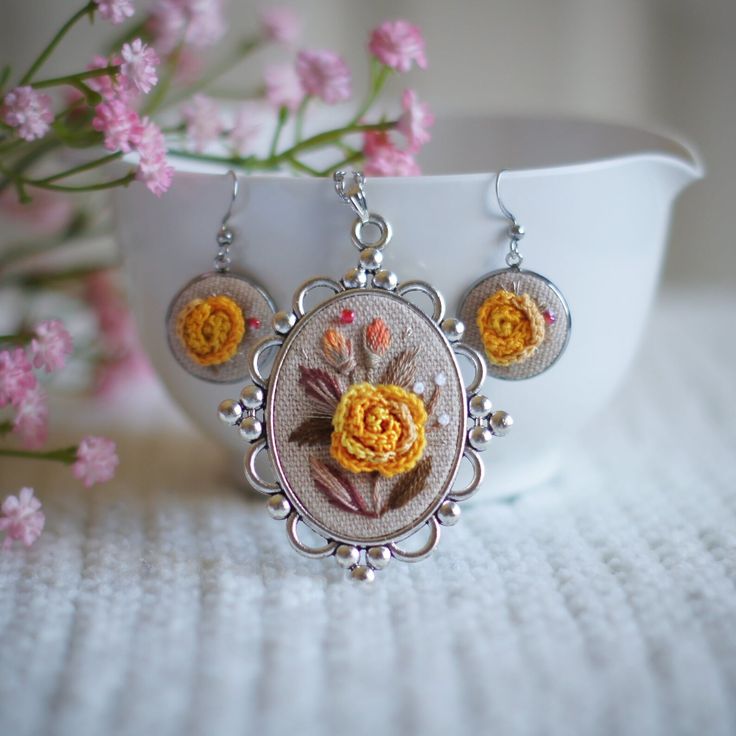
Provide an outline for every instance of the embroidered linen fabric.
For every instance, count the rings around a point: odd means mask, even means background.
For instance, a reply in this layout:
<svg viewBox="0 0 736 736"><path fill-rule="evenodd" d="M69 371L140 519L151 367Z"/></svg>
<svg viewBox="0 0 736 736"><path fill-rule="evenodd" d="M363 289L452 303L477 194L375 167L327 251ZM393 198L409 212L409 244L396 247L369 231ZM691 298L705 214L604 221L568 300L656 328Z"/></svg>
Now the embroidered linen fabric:
<svg viewBox="0 0 736 736"><path fill-rule="evenodd" d="M0 482L4 493L33 484L44 503L48 524L37 546L0 555L0 733L15 736L264 736L346 734L353 736L732 736L736 731L736 389L736 344L728 339L736 298L678 292L658 308L629 379L609 406L578 440L560 478L509 506L472 501L431 559L417 565L393 564L371 589L348 585L333 561L303 560L287 545L282 524L268 520L261 498L250 504L226 477L220 452L151 394L120 408L107 427L78 401L54 409L60 425L53 445L63 446L92 428L110 433L120 444L122 462L115 481L89 490L81 489L66 468L0 461Z"/></svg>
<svg viewBox="0 0 736 736"><path fill-rule="evenodd" d="M511 290L513 282L517 284L521 293L529 295L542 309L549 308L556 316L556 322L552 325L547 325L545 329L545 339L532 355L522 362L503 365L488 364L489 374L503 378L518 379L535 375L541 372L556 359L565 342L567 329L564 307L557 294L540 279L522 271L518 273L500 273L482 280L470 290L463 305L460 316L466 327L465 341L484 355L485 351L482 338L477 323L478 311L485 300L500 289Z"/></svg>
<svg viewBox="0 0 736 736"><path fill-rule="evenodd" d="M394 298L349 292L318 317L304 324L283 363L275 385L272 427L275 438L274 446L291 487L304 506L322 526L347 539L374 541L403 529L410 529L432 506L442 493L449 473L464 441L466 409L463 405L459 378L454 370L449 350L427 320L404 302ZM363 328L379 315L394 333L391 348L385 355L381 366L371 370L371 380L377 380L388 360L404 348L418 346L416 378L423 383L427 395L431 394L434 377L441 372L446 379L432 417L445 413L449 420L446 426L427 430L424 457L432 456L432 470L425 484L425 489L400 510L389 512L377 519L350 513L336 507L316 488L310 475L309 456L315 456L323 462L333 462L327 441L323 447L300 447L289 439L292 432L307 416L314 413L314 407L299 384L301 366L325 368L326 364L319 353L323 333L346 307L354 312L354 321L339 331L351 339L354 351L360 355ZM371 480L366 474L351 474L351 480L369 497ZM382 498L394 481L383 477L377 482ZM359 368L355 380L364 380L363 372ZM412 333L403 340L401 335L409 327ZM348 379L342 378L344 388Z"/></svg>
<svg viewBox="0 0 736 736"><path fill-rule="evenodd" d="M211 273L194 280L177 295L170 308L167 323L168 340L172 351L179 362L190 373L205 380L225 383L244 379L248 376L247 362L250 346L270 333L273 311L269 302L258 288L245 279L235 274L221 274ZM217 294L227 296L240 307L246 324L244 336L233 356L225 362L214 365L202 365L191 357L182 343L179 335L180 329L179 323L182 312L194 299L205 299ZM248 319L256 318L261 324L261 329L255 329L248 325Z"/></svg>

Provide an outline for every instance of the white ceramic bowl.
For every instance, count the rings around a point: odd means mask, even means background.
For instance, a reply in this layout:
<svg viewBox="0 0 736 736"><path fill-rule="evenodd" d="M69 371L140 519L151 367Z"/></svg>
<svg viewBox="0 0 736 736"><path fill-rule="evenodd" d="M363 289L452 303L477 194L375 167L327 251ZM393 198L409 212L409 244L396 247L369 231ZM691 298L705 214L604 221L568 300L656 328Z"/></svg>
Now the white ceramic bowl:
<svg viewBox="0 0 736 736"><path fill-rule="evenodd" d="M565 442L605 405L621 381L636 351L652 303L665 248L672 205L678 193L703 172L690 150L668 138L627 127L590 122L519 119L467 118L439 121L422 157L424 177L371 179L367 183L368 206L391 222L395 237L386 251L386 264L403 279L426 279L446 296L449 315L457 314L463 293L483 273L502 267L507 248L506 225L493 196L494 173L503 168L502 197L526 229L524 267L549 277L568 298L574 324L566 353L548 372L527 381L488 380L483 392L515 417L514 431L485 454L488 470L483 497L504 496L542 483L558 469ZM215 410L221 399L237 395L240 387L205 383L187 374L169 353L164 325L167 307L180 286L210 268L215 249L214 237L230 198L231 182L224 172L177 161L178 172L170 191L159 201L140 185L115 192L118 236L143 345L172 396L208 437L230 450L240 465L244 446L237 433L219 423ZM349 239L352 212L337 200L331 180L256 175L243 177L231 220L239 235L232 249L234 271L242 268L268 289L279 308L287 307L298 284L320 274L338 278L357 261Z"/></svg>

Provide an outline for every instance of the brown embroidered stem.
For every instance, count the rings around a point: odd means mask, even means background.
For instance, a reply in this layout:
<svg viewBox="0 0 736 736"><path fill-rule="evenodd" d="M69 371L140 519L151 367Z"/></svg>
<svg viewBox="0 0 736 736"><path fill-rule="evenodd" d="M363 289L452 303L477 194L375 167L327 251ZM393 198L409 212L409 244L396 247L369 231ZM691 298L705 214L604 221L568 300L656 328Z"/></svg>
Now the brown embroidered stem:
<svg viewBox="0 0 736 736"><path fill-rule="evenodd" d="M429 400L425 405L427 416L431 415L435 408L437 403L440 396L441 390L440 386L435 385L433 392Z"/></svg>
<svg viewBox="0 0 736 736"><path fill-rule="evenodd" d="M377 471L373 471L371 479L371 496L374 516L378 518L380 514L380 501L378 491L378 484L380 479L380 475Z"/></svg>
<svg viewBox="0 0 736 736"><path fill-rule="evenodd" d="M312 400L326 413L331 415L337 406L342 392L336 379L326 371L318 368L309 368L300 364L300 377L299 382L303 387L306 394Z"/></svg>

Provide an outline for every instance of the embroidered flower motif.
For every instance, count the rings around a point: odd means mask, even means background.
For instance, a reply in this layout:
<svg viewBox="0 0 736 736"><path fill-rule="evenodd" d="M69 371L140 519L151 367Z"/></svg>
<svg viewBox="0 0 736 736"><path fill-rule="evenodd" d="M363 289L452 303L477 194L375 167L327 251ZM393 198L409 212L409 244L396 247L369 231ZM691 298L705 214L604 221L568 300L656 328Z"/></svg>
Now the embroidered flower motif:
<svg viewBox="0 0 736 736"><path fill-rule="evenodd" d="M366 362L369 368L374 368L389 349L392 341L391 331L387 324L380 318L376 318L364 329L364 343Z"/></svg>
<svg viewBox="0 0 736 736"><path fill-rule="evenodd" d="M492 364L506 366L525 361L532 355L543 341L545 336L545 321L535 301L527 294L517 294L501 288L486 299L477 312L476 321L486 353Z"/></svg>
<svg viewBox="0 0 736 736"><path fill-rule="evenodd" d="M376 471L387 478L412 470L420 460L426 446L425 427L427 415L422 398L396 385L359 383L351 385L341 397L332 420L333 428L330 451L332 457L346 470L355 473Z"/></svg>
<svg viewBox="0 0 736 736"><path fill-rule="evenodd" d="M243 312L236 302L226 295L217 295L202 299L193 299L181 310L177 322L177 333L189 356L193 361L202 366L219 365L228 361L234 356L246 332L246 327Z"/></svg>
<svg viewBox="0 0 736 736"><path fill-rule="evenodd" d="M322 339L322 349L324 356L328 363L340 373L345 374L349 373L355 369L356 365L355 359L353 355L352 342L349 338L345 337L338 329L330 328L324 332Z"/></svg>

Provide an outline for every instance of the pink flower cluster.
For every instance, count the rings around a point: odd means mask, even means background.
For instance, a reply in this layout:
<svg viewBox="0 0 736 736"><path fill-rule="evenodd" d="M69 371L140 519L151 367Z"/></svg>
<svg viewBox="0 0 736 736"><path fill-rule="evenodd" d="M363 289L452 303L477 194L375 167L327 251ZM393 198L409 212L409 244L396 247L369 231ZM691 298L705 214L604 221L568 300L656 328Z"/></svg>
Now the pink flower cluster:
<svg viewBox="0 0 736 736"><path fill-rule="evenodd" d="M58 320L47 320L39 323L36 327L28 351L21 347L0 351L0 407L11 406L15 411L13 422L13 432L18 435L24 447L31 449L39 448L47 439L48 412L46 393L39 384L33 368L42 369L49 373L60 370L73 350L72 339L62 322Z"/></svg>
<svg viewBox="0 0 736 736"><path fill-rule="evenodd" d="M396 20L383 22L371 34L369 42L369 50L379 62L396 71L404 73L410 70L412 63L416 63L419 68L427 69L427 61L425 53L425 41L419 28L405 20Z"/></svg>
<svg viewBox="0 0 736 736"><path fill-rule="evenodd" d="M32 141L42 137L47 133L53 120L53 115L51 99L48 95L40 93L29 86L21 86L13 89L5 95L0 113L3 121L8 125L17 129L19 136L27 141Z"/></svg>
<svg viewBox="0 0 736 736"><path fill-rule="evenodd" d="M96 436L87 436L80 443L77 449L77 458L72 467L73 474L78 479L88 488L98 483L103 483L111 480L119 463L115 442L107 438Z"/></svg>
<svg viewBox="0 0 736 736"><path fill-rule="evenodd" d="M11 548L14 541L19 541L27 547L31 546L41 535L45 522L45 517L41 510L41 503L35 496L32 488L25 487L20 489L18 496L11 495L6 498L0 508L0 531L5 532L5 538L3 544L3 549L7 550Z"/></svg>
<svg viewBox="0 0 736 736"><path fill-rule="evenodd" d="M134 7L131 0L94 0L100 17L114 24L120 24L130 17L134 14Z"/></svg>
<svg viewBox="0 0 736 736"><path fill-rule="evenodd" d="M158 197L170 187L174 170L167 163L165 139L159 127L147 117L142 118L133 106L136 95L140 93L147 94L158 81L156 69L159 59L155 51L137 38L129 43L124 44L119 57L115 56L108 60L103 57L95 57L90 68L102 68L109 64L119 66L120 72L115 78L101 77L89 80L89 85L103 97L103 101L95 107L95 115L92 121L93 128L102 133L105 149L126 153L137 152L139 159L136 178L141 181Z"/></svg>
<svg viewBox="0 0 736 736"><path fill-rule="evenodd" d="M224 14L224 0L157 0L151 11L151 21L148 30L154 38L154 44L159 51L164 54L170 53L182 43L186 47L202 49L214 46L225 34L227 25Z"/></svg>
<svg viewBox="0 0 736 736"><path fill-rule="evenodd" d="M287 7L271 7L262 11L260 16L263 35L269 41L284 44L292 44L296 42L301 34L302 26L300 18L296 12L292 9Z"/></svg>

